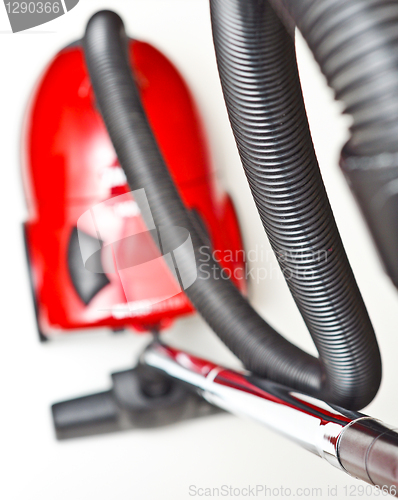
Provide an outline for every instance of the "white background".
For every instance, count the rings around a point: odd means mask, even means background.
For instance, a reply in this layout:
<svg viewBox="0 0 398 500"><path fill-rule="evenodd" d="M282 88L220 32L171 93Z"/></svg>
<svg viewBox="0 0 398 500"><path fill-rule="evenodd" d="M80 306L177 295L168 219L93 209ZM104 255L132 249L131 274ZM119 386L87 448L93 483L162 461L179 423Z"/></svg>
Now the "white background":
<svg viewBox="0 0 398 500"><path fill-rule="evenodd" d="M340 498L345 496L344 486L361 484L305 451L255 424L226 415L188 422L157 430L141 430L61 442L55 441L49 407L55 401L106 389L110 386L109 373L130 367L149 338L128 333L115 336L106 331L69 336L43 345L38 342L25 262L21 228L26 212L21 186L19 159L21 122L28 97L37 78L52 56L66 44L82 36L85 24L93 12L102 8L112 8L122 15L130 35L153 43L170 57L186 78L198 103L208 135L213 162L223 182L235 201L247 250L258 245L269 248L243 174L226 114L215 64L207 0L119 0L105 1L81 0L78 6L65 16L25 33L11 34L4 8L0 6L0 52L1 56L0 103L1 172L0 195L1 210L0 283L1 330L0 343L1 397L0 428L0 498L5 500L162 499L189 499L189 485L201 487L265 485L272 488L291 488L293 495L299 487L322 487L323 497L328 497L328 486L338 485ZM396 381L398 371L397 356L398 294L382 271L367 231L337 164L340 149L347 137L348 118L343 118L303 41L298 39L300 69L313 136L322 172L344 243L377 333L383 358L384 375L380 393L365 412L391 423L398 423ZM274 278L251 284L250 298L256 308L287 337L314 353L314 348L282 278ZM197 316L177 322L165 336L168 340L193 352L232 365L239 364Z"/></svg>

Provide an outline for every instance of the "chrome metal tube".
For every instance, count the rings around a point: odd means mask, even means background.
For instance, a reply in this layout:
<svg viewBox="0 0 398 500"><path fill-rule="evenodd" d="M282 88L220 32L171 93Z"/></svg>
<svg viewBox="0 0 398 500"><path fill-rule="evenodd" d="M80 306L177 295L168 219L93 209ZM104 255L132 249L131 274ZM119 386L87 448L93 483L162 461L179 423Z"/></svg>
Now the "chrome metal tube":
<svg viewBox="0 0 398 500"><path fill-rule="evenodd" d="M269 381L257 378L246 372L239 372L222 367L184 352L159 343L153 343L142 353L141 362L150 366L188 385L210 403L238 416L250 418L281 434L349 474L382 488L393 495L397 495L398 483L398 434L383 423L364 414L343 409Z"/></svg>

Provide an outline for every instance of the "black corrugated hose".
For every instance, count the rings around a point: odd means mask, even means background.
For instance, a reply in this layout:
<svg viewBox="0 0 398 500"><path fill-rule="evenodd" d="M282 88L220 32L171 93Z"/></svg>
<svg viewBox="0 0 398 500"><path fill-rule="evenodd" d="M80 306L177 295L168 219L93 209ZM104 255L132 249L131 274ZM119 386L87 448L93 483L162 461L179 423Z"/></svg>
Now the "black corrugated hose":
<svg viewBox="0 0 398 500"><path fill-rule="evenodd" d="M283 338L260 317L230 281L210 277L198 267L198 279L185 291L191 302L221 339L242 361L246 367L254 373L351 409L360 409L372 400L380 384L381 366L379 351L372 327L342 246L320 175L310 136L297 72L293 41L266 1L254 0L215 0L211 2L214 35L218 62L228 109L241 156L261 217L288 283L320 354L320 359L314 358ZM145 188L156 226L168 226L171 237L175 226L185 227L190 232L198 263L203 256L199 253L202 243L172 181L146 117L128 59L126 37L122 21L114 12L102 11L93 16L88 24L84 40L85 57L99 108L131 189ZM211 265L218 266L210 254Z"/></svg>
<svg viewBox="0 0 398 500"><path fill-rule="evenodd" d="M211 0L211 11L214 41L220 77L229 116L242 161L262 222L294 298L323 361L329 388L339 401L347 401L354 392L373 397L380 381L380 360L374 333L340 238L323 184L311 138L297 68L294 41L267 1L261 0Z"/></svg>
<svg viewBox="0 0 398 500"><path fill-rule="evenodd" d="M398 1L391 0L271 0L277 9L287 11L302 33L338 99L344 103L346 112L352 116L351 137L342 152L341 166L365 216L385 267L394 284L398 287L398 226L396 219L398 212Z"/></svg>

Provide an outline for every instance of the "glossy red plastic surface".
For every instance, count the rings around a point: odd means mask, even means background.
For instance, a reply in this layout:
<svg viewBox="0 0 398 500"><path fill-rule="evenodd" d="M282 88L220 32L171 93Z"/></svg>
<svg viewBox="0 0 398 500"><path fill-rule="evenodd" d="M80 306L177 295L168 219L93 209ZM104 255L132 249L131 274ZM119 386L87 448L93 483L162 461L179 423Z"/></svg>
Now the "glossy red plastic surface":
<svg viewBox="0 0 398 500"><path fill-rule="evenodd" d="M25 227L40 328L46 335L88 327L107 326L115 329L131 326L138 330L168 326L176 316L192 312L193 308L184 293L180 292L166 300L158 301L164 288L172 289L177 284L164 262L152 267L152 276L127 275L122 284L120 273L106 275L111 282L100 290L86 306L72 284L67 261L69 240L79 218L85 211L106 201L114 215L120 205L116 197L130 192L96 105L80 45L75 45L61 51L50 64L40 81L31 100L24 127L23 148L23 180L28 209L28 218ZM151 45L137 41L130 41L131 63L134 67L144 107L172 176L187 207L196 211L200 216L211 238L214 249L218 249L222 265L233 275L238 286L244 291L242 244L233 205L228 195L218 187L212 174L200 120L190 93L180 74L167 58ZM110 226L107 236L114 240L122 237L128 227L141 224L139 215L123 214ZM127 302L136 306L126 314L118 313Z"/></svg>

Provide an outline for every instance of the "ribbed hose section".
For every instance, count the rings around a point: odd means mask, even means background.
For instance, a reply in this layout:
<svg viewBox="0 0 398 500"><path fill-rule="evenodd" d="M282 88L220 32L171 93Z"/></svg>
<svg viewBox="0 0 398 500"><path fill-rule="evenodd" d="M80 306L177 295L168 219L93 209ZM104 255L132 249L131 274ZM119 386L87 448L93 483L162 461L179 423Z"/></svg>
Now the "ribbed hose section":
<svg viewBox="0 0 398 500"><path fill-rule="evenodd" d="M373 398L379 386L381 375L381 362L375 335L343 247L327 197L317 162L311 138L300 85L293 40L266 0L211 0L211 13L215 48L222 86L229 116L241 158L262 222L293 296L311 334L323 362L329 391L333 394L333 399L347 402L356 394L363 403Z"/></svg>
<svg viewBox="0 0 398 500"><path fill-rule="evenodd" d="M391 0L271 0L275 2L282 2L289 11L312 51L330 85L335 91L336 97L345 104L346 112L353 116L352 136L346 148L346 155L372 155L398 152L398 1Z"/></svg>
<svg viewBox="0 0 398 500"><path fill-rule="evenodd" d="M336 325L329 324L330 330L337 333L333 344L331 335L323 349L326 354L322 364L315 358L304 352L282 337L256 313L231 282L210 277L198 266L198 278L185 292L195 307L221 339L242 361L247 368L256 374L312 394L336 404L354 409L361 408L371 400L377 389L380 377L380 365L376 343L370 328L367 333L360 333L362 324L369 328L368 320L356 288L357 303L350 302L350 307L363 313L336 319ZM84 39L84 47L87 65L99 107L120 162L132 190L144 187L156 226L168 226L171 238L176 226L185 227L190 232L198 265L203 257L200 253L202 243L174 185L160 152L141 103L138 89L130 68L126 46L127 42L122 21L114 12L102 11L93 16L89 22ZM353 340L346 340L337 326L344 320L354 328ZM335 288L336 303L339 293L348 298L352 292L346 281L342 290ZM340 378L327 379L331 371L336 372L335 364L338 357L341 365ZM210 254L208 264L218 267L217 263ZM179 258L180 272L184 273L184 261ZM295 231L299 242L301 230L297 224ZM285 203L282 189L279 203ZM344 367L357 367L355 373ZM366 383L363 370L369 374ZM333 285L340 287L338 279ZM303 197L307 197L308 193L301 192ZM296 140L294 136L286 141ZM320 281L316 286L323 287ZM335 355L344 352L345 356ZM373 357L368 356L373 350ZM305 183L305 175L301 177Z"/></svg>
<svg viewBox="0 0 398 500"><path fill-rule="evenodd" d="M118 15L109 11L102 11L94 15L88 23L83 43L87 65L98 105L131 190L144 188L156 226L167 226L172 240L174 227L184 227L190 232L197 264L201 262L205 248L185 208L167 169L145 114L127 54L126 45L127 41L122 21ZM199 264L197 268L198 278L185 292L194 306L224 343L243 363L252 372L284 384L327 399L329 394L323 391L321 365L317 359L298 348L278 334L272 327L261 318L229 280L210 278ZM207 265L219 267L212 255L208 255ZM180 268L185 262L179 254L179 271L183 273L187 270ZM354 400L354 407L363 401ZM175 242L180 240L177 233ZM213 276L221 276L216 271Z"/></svg>
<svg viewBox="0 0 398 500"><path fill-rule="evenodd" d="M306 40L335 94L345 105L345 112L352 116L351 137L343 149L340 164L367 222L385 268L394 284L398 287L398 227L397 223L398 203L398 101L398 2L394 0L270 0L292 31L292 25L296 24Z"/></svg>

